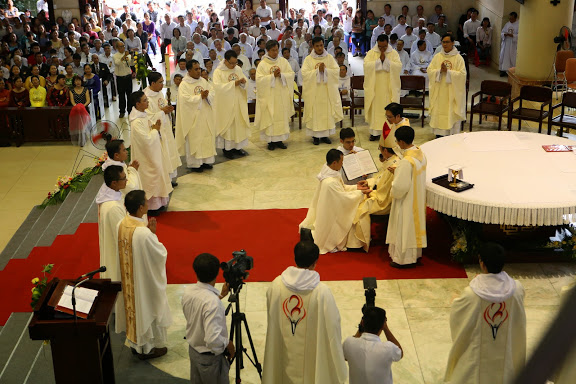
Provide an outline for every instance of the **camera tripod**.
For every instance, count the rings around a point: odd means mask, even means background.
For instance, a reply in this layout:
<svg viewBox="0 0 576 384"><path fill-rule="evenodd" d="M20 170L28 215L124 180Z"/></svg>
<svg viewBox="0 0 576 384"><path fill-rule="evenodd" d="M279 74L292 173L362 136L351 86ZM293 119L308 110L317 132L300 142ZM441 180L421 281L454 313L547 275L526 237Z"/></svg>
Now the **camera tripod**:
<svg viewBox="0 0 576 384"><path fill-rule="evenodd" d="M241 383L241 370L244 369L244 353L253 366L256 368L261 380L262 376L262 367L258 360L246 317L245 313L240 311L239 294L244 283L242 283L236 288L232 288L233 293L231 295L229 299L230 303L225 313L227 315L232 308L232 314L230 332L230 338L234 343L236 352L234 357L231 361L231 364L235 363L236 377L235 383ZM242 326L243 324L250 344L253 359L252 359L243 345L242 334ZM231 306L235 303L235 308Z"/></svg>

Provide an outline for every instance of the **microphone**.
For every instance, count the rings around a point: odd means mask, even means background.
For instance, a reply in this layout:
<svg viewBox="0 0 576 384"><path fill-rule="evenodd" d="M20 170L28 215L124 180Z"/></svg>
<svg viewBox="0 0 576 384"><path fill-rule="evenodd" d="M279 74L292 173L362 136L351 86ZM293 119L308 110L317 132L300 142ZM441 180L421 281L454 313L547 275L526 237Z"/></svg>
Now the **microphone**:
<svg viewBox="0 0 576 384"><path fill-rule="evenodd" d="M88 277L88 279L94 278L93 277L94 275L98 273L104 272L108 269L104 266L101 266L99 269L89 272L80 276L77 280L80 280L85 278Z"/></svg>

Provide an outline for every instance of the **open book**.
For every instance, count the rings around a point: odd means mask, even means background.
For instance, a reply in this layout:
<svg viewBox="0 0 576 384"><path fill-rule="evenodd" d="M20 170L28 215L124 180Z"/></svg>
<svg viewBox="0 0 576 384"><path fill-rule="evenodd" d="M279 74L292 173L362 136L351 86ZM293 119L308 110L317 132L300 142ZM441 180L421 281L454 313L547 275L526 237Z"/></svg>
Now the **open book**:
<svg viewBox="0 0 576 384"><path fill-rule="evenodd" d="M366 150L344 156L343 167L346 177L350 180L369 174L379 172L370 153L367 149Z"/></svg>
<svg viewBox="0 0 576 384"><path fill-rule="evenodd" d="M87 319L99 292L93 289L78 287L75 291L77 317ZM73 285L67 285L64 290L59 300L55 310L73 315L72 296Z"/></svg>

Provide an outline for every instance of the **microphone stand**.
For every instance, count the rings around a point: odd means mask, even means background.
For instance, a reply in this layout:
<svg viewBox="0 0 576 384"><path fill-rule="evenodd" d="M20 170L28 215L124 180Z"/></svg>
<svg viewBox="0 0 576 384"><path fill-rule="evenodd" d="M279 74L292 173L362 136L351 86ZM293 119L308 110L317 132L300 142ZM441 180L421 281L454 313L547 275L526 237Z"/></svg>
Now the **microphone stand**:
<svg viewBox="0 0 576 384"><path fill-rule="evenodd" d="M75 289L82 284L87 281L91 279L92 276L88 276L76 284L75 285L72 291L72 298L71 298L73 309L74 320L74 324L76 332L77 332L77 319L76 306Z"/></svg>

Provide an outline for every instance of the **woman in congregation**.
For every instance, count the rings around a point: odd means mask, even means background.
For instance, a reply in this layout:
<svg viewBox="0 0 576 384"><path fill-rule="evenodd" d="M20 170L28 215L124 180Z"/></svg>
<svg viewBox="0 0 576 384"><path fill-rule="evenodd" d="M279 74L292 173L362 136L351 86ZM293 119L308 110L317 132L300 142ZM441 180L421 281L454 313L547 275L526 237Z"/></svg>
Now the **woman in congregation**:
<svg viewBox="0 0 576 384"><path fill-rule="evenodd" d="M49 40L50 42L50 36L46 31L44 25L40 25L38 29L39 29L39 33L36 36L36 40L39 44L42 47L46 47L46 46Z"/></svg>
<svg viewBox="0 0 576 384"><path fill-rule="evenodd" d="M62 42L60 38L59 39L59 34L57 30L52 30L52 32L50 34L50 40L52 44L52 49L59 50L62 46Z"/></svg>
<svg viewBox="0 0 576 384"><path fill-rule="evenodd" d="M10 74L8 80L7 78L8 89L12 89L17 78L22 78L21 73L20 67L13 65L10 70Z"/></svg>
<svg viewBox="0 0 576 384"><path fill-rule="evenodd" d="M53 87L50 90L48 95L47 100L49 106L58 106L56 107L68 106L70 103L69 91L66 85L66 79L64 75L57 75L57 80Z"/></svg>
<svg viewBox="0 0 576 384"><path fill-rule="evenodd" d="M84 77L83 79L85 87L92 92L92 96L94 101L93 105L95 109L95 115L98 121L101 117L101 112L99 106L100 106L99 101L99 93L101 89L101 83L100 79L97 75L92 72L92 67L88 64L84 64Z"/></svg>
<svg viewBox="0 0 576 384"><path fill-rule="evenodd" d="M244 8L240 13L240 26L243 32L248 32L247 29L253 25L253 16L254 14L252 1L250 0L246 0L244 4Z"/></svg>
<svg viewBox="0 0 576 384"><path fill-rule="evenodd" d="M353 52L353 56L355 57L359 56L362 52L364 44L364 18L362 13L360 9L357 9L354 17L352 23L352 32Z"/></svg>
<svg viewBox="0 0 576 384"><path fill-rule="evenodd" d="M489 60L491 52L492 30L489 18L485 17L482 21L481 26L477 30L476 36L477 46L477 51L479 60L484 61ZM478 62L476 65L478 66Z"/></svg>
<svg viewBox="0 0 576 384"><path fill-rule="evenodd" d="M73 54L74 52L71 47L64 47L64 58L62 61L62 65L72 64L73 62Z"/></svg>
<svg viewBox="0 0 576 384"><path fill-rule="evenodd" d="M150 18L149 12L145 12L144 15L144 21L142 24L143 31L147 32L148 37L149 47L152 51L152 52L156 57L157 45L157 39L156 35L155 24Z"/></svg>
<svg viewBox="0 0 576 384"><path fill-rule="evenodd" d="M366 52L370 50L370 44L373 31L378 25L378 21L375 17L375 15L373 11L372 10L368 10L366 14L365 31L365 39L362 53L364 57Z"/></svg>
<svg viewBox="0 0 576 384"><path fill-rule="evenodd" d="M68 89L71 90L74 86L74 77L76 76L74 72L73 73L73 68L71 64L67 64L65 67L65 83Z"/></svg>
<svg viewBox="0 0 576 384"><path fill-rule="evenodd" d="M22 78L18 77L14 81L10 96L10 105L13 107L17 107L21 108L30 106L30 101L29 94L28 90L24 87L24 83Z"/></svg>
<svg viewBox="0 0 576 384"><path fill-rule="evenodd" d="M46 104L46 100L47 92L45 88L40 85L40 80L38 76L34 75L30 77L32 86L29 91L30 103L32 107L44 107Z"/></svg>
<svg viewBox="0 0 576 384"><path fill-rule="evenodd" d="M49 68L46 78L45 77L46 83L46 89L48 93L52 87L56 84L58 75L58 68L55 64L51 64Z"/></svg>
<svg viewBox="0 0 576 384"><path fill-rule="evenodd" d="M173 32L173 36L171 40L172 48L171 48L175 55L174 59L176 63L180 57L186 50L186 46L187 42L185 37L181 35L181 31L177 28L174 28Z"/></svg>
<svg viewBox="0 0 576 384"><path fill-rule="evenodd" d="M73 106L75 106L78 104L83 104L87 111L91 100L90 95L87 88L84 87L82 78L80 76L76 75L73 80L74 87L70 91L70 101Z"/></svg>
<svg viewBox="0 0 576 384"><path fill-rule="evenodd" d="M38 77L40 82L40 86L44 87L45 89L46 85L46 81L44 77L40 75L40 70L38 65L33 65L31 68L31 73L26 80L24 85L29 91L32 87L32 83L31 80L32 76L36 76Z"/></svg>
<svg viewBox="0 0 576 384"><path fill-rule="evenodd" d="M142 51L142 45L141 40L137 37L136 37L133 29L127 29L126 34L127 37L124 42L125 42L126 50L127 50L131 53L132 53L136 52L140 54Z"/></svg>
<svg viewBox="0 0 576 384"><path fill-rule="evenodd" d="M7 89L5 80L4 79L0 77L0 108L9 107L10 105L10 93L11 93L9 89Z"/></svg>

